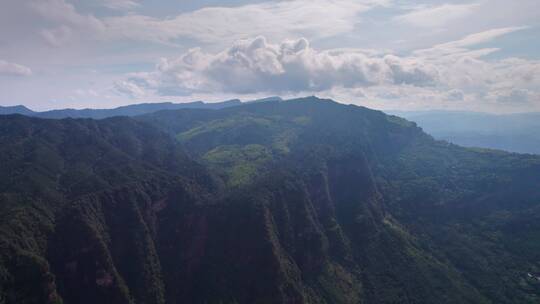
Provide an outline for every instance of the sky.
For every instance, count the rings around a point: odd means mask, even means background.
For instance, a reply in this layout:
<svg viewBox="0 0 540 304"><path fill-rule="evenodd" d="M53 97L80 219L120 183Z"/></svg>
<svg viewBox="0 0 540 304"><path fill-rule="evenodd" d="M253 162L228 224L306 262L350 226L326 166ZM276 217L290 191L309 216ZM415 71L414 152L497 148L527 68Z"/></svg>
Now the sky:
<svg viewBox="0 0 540 304"><path fill-rule="evenodd" d="M142 102L186 102L200 100L211 102L236 98L247 100L276 95L288 98L313 95L383 110L464 110L500 113L540 111L540 12L538 0L465 0L461 1L435 0L237 0L231 1L200 0L0 0L0 106L23 104L34 110L65 108L108 108Z"/></svg>

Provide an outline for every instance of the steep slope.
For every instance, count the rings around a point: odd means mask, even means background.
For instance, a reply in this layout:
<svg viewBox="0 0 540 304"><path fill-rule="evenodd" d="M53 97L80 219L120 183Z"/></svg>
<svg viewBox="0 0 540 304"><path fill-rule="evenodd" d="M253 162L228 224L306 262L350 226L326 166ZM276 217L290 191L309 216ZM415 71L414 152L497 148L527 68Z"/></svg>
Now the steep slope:
<svg viewBox="0 0 540 304"><path fill-rule="evenodd" d="M299 173L293 180L300 181L314 172L321 174L337 186L344 185L332 197L334 210L344 208L335 197L354 191L345 198L355 208L373 210L347 220L346 216L356 215L354 209L343 209L342 216L333 219L341 231L350 231L344 236L352 244L372 244L370 252L363 248L352 248L348 255L357 255L354 265L365 273L356 279L368 287L363 295L371 302L413 301L440 302L471 302L521 303L538 299L539 283L528 274L538 272L537 244L539 232L531 221L537 217L540 200L540 161L538 157L487 151L466 149L433 140L412 123L368 109L339 105L330 101L309 99L251 105L214 112L196 111L164 112L140 118L173 134L196 157L222 175L231 187L240 187L262 178L273 179L275 167ZM361 230L371 231L373 235L390 235L376 241L356 238ZM347 175L348 169L370 174L369 178ZM374 200L357 188L372 187ZM360 218L373 225L369 228L356 226ZM333 170L330 164L348 161L353 162ZM375 201L372 208L364 206L366 201ZM328 172L343 174L328 179ZM522 241L521 246L515 243L516 236Z"/></svg>
<svg viewBox="0 0 540 304"><path fill-rule="evenodd" d="M109 242L116 229L105 229L105 220L116 212L105 207L114 203L125 209L134 208L132 214L121 214L121 227L126 217L136 217L138 204L145 204L144 213L152 211L168 190L191 189L186 179L203 180L207 178L203 169L189 160L168 136L132 120L120 118L101 121L83 120L44 120L18 116L2 116L0 120L0 175L0 279L0 303L59 303L62 298L68 303L114 303L131 302L131 297L125 284L129 276L116 264L132 255L115 256L116 248ZM138 266L155 272L155 266L144 266L155 261L146 255L151 251L146 238L146 226L135 218L127 236L119 235L120 239L132 235L124 242L136 247L144 258ZM155 274L142 272L143 282L152 281ZM170 170L181 172L182 180L170 174ZM103 288L99 290L88 288L88 284ZM159 294L159 289L154 288L149 293ZM71 270L66 274L65 266ZM120 246L121 240L113 245Z"/></svg>
<svg viewBox="0 0 540 304"><path fill-rule="evenodd" d="M539 269L540 161L538 157L467 149L434 140L413 123L369 109L312 98L284 101L272 100L217 110L190 109L158 112L133 119L121 118L102 120L46 120L16 116L0 117L0 198L0 303L207 303L535 303L540 293Z"/></svg>

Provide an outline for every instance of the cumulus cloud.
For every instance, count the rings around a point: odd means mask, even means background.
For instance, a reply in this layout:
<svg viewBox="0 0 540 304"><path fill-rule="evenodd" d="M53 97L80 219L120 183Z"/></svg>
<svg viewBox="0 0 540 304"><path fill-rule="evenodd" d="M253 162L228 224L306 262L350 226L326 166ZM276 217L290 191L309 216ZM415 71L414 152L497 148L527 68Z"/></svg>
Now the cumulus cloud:
<svg viewBox="0 0 540 304"><path fill-rule="evenodd" d="M299 94L306 92L326 93L347 90L360 97L397 100L399 96L406 98L412 97L424 100L456 102L462 102L479 99L491 102L508 102L512 100L526 103L540 89L540 62L516 58L486 61L482 58L491 52L484 49L470 50L467 46L486 41L517 29L509 28L472 35L456 42L451 42L426 50L414 52L409 56L386 55L354 49L320 50L311 47L308 39L287 40L277 44L270 43L263 37L238 41L219 53L209 53L196 48L176 58L161 59L154 71L132 74L117 85L119 90L132 97L144 94L163 96L186 96L205 93L264 94ZM455 48L447 52L437 52L437 56L433 55L434 50Z"/></svg>
<svg viewBox="0 0 540 304"><path fill-rule="evenodd" d="M132 84L155 91L162 95L186 95L199 92L227 92L243 94L260 92L277 93L300 92L304 91L319 92L337 87L352 88L386 84L408 84L420 86L427 86L435 84L439 75L436 67L408 58L403 58L391 55L376 57L352 50L340 51L320 51L311 47L309 41L305 39L283 41L281 44L270 44L263 36L250 40L242 40L218 54L208 54L196 48L176 59L162 59L154 72L134 74L127 80Z"/></svg>
<svg viewBox="0 0 540 304"><path fill-rule="evenodd" d="M28 67L18 64L9 62L2 60L0 60L0 75L11 76L28 76L32 75L32 70Z"/></svg>

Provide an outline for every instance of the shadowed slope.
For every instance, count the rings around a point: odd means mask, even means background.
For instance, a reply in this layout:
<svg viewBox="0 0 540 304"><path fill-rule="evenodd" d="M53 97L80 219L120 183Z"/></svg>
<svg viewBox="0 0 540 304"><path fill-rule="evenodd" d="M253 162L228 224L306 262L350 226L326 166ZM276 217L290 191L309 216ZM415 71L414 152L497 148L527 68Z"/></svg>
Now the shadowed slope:
<svg viewBox="0 0 540 304"><path fill-rule="evenodd" d="M531 156L465 149L434 140L411 122L376 111L312 98L287 101L268 101L219 110L195 110L163 111L133 119L83 120L42 120L10 115L0 120L2 148L2 204L0 290L5 303L114 303L527 303L538 299L540 283L528 274L538 274L538 215L540 200L540 159Z"/></svg>

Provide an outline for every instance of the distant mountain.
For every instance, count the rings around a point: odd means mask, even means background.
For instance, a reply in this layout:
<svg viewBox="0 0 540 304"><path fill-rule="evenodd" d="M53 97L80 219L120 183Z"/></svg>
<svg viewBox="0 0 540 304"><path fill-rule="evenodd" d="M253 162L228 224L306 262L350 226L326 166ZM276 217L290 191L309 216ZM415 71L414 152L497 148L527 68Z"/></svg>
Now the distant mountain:
<svg viewBox="0 0 540 304"><path fill-rule="evenodd" d="M281 97L277 96L272 96L270 97L269 97L248 101L245 103L256 103L261 102L278 101L283 101L283 99Z"/></svg>
<svg viewBox="0 0 540 304"><path fill-rule="evenodd" d="M283 101L277 100L249 103L217 110L199 109L166 110L140 116L102 119L44 119L15 115L0 116L0 303L93 304L238 303L373 304L540 303L540 156L465 148L434 139L410 121L365 108L312 97Z"/></svg>
<svg viewBox="0 0 540 304"><path fill-rule="evenodd" d="M466 112L438 111L414 112L390 111L388 113L397 115L408 119L414 121L428 133L438 139L445 140L462 146L487 148L504 150L512 152L525 153L540 154L540 113L532 113L497 115L484 113Z"/></svg>
<svg viewBox="0 0 540 304"><path fill-rule="evenodd" d="M18 114L25 115L31 115L35 113L35 112L29 109L24 106L20 105L16 106L0 106L0 115Z"/></svg>
<svg viewBox="0 0 540 304"><path fill-rule="evenodd" d="M19 114L44 118L60 119L69 117L74 118L86 118L101 119L118 116L126 116L130 117L165 110L194 109L220 109L228 107L235 106L242 104L240 100L235 99L227 101L215 103L205 103L201 101L188 103L148 103L131 105L110 109L67 109L53 110L42 112L35 112L23 106L5 107L0 107L0 114Z"/></svg>

